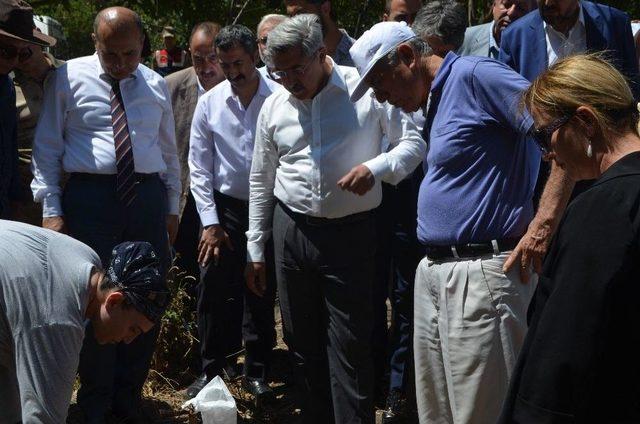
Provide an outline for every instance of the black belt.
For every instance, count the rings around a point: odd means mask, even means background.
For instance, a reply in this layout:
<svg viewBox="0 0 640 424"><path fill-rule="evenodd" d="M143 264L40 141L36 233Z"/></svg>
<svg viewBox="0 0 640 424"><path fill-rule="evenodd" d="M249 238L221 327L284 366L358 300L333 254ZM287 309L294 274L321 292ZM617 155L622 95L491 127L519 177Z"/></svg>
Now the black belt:
<svg viewBox="0 0 640 424"><path fill-rule="evenodd" d="M437 260L449 259L470 258L513 250L517 245L521 238L504 238L481 243L471 243L445 246L425 245L426 256L430 259Z"/></svg>
<svg viewBox="0 0 640 424"><path fill-rule="evenodd" d="M285 213L287 213L294 221L312 226L340 226L357 223L369 219L373 217L373 213L371 210L357 213L338 218L331 218L315 217L295 212L288 208L282 201L278 200L278 203Z"/></svg>
<svg viewBox="0 0 640 424"><path fill-rule="evenodd" d="M74 179L82 181L110 182L116 180L116 174L103 174L81 173L70 173L70 179ZM159 173L135 173L136 181L140 182L151 179L159 178Z"/></svg>

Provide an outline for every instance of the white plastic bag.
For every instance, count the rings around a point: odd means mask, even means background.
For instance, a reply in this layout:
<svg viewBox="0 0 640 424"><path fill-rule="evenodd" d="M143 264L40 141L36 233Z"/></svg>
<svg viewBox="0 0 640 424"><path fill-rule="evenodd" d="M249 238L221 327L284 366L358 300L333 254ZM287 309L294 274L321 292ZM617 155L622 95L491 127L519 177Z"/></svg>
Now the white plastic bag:
<svg viewBox="0 0 640 424"><path fill-rule="evenodd" d="M182 405L182 409L186 409L192 406L196 411L200 413L204 424L237 424L237 410L235 400L220 376L216 376L199 392L197 396L186 402Z"/></svg>

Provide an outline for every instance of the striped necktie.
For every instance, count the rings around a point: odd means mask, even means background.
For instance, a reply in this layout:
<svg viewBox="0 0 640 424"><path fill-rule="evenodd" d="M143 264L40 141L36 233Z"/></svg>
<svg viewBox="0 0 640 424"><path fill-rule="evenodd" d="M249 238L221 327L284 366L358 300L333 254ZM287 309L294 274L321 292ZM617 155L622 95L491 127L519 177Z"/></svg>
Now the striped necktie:
<svg viewBox="0 0 640 424"><path fill-rule="evenodd" d="M110 96L111 112L116 158L117 178L116 177L117 193L119 198L125 206L129 206L136 196L135 187L136 182L134 160L132 149L131 140L128 127L126 114L118 80L112 80Z"/></svg>

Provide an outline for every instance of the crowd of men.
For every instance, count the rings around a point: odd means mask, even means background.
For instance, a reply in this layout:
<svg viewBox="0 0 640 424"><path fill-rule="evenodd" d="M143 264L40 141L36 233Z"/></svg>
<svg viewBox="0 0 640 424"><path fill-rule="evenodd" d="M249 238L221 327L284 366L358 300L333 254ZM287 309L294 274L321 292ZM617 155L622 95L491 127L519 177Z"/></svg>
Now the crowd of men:
<svg viewBox="0 0 640 424"><path fill-rule="evenodd" d="M154 71L140 64L145 34L140 16L127 8L113 6L97 13L92 34L96 54L61 62L41 50L56 41L32 28L32 9L23 0L0 0L0 218L20 220L16 203L25 201L17 166L17 144L32 146L33 201L42 204L42 229L0 220L0 251L15 258L0 261L0 374L16 382L7 396L0 396L0 422L59 423L65 418L76 368L81 381L76 399L88 423L103 423L109 413L128 422L144 422L140 402L166 300L163 279L176 252L176 264L197 278L197 324L201 363L198 377L185 391L193 398L214 376L241 377L244 389L260 403L274 400L270 382L271 353L276 341L274 307L277 297L304 423L373 423L376 404L384 409L383 422L401 422L416 407L420 423L489 423L497 421L527 329L526 312L545 253L571 196L579 190L561 168L544 166L540 148L532 140L533 120L519 105L520 95L543 70L568 55L603 50L638 93L638 61L629 17L612 7L579 0L493 0L490 23L468 27L466 7L452 0L387 0L381 21L355 40L340 26L330 0L284 0L285 15L265 15L254 32L241 24L197 23L190 34L188 54L177 47L172 27L163 29L165 48L154 53ZM105 327L124 320L104 318L121 293L144 293L127 302L139 313L129 336L105 337ZM75 305L72 319L60 308L56 320L41 315L50 302ZM63 351L68 355L58 388L47 375ZM141 282L134 265L117 272L127 260L154 274ZM55 291L66 277L83 290ZM32 320L15 305L41 312ZM237 352L245 350L244 369L238 370ZM47 286L47 291L19 288L26 285ZM73 237L58 242L53 231ZM391 303L392 319L388 327L387 300Z"/></svg>

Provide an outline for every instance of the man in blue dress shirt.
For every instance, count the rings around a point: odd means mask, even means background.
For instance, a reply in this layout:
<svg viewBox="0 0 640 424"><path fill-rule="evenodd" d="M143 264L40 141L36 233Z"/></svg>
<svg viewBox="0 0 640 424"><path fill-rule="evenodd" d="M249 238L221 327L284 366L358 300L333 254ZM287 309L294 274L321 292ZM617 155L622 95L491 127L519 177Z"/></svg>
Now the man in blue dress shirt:
<svg viewBox="0 0 640 424"><path fill-rule="evenodd" d="M45 93L42 112L35 136L32 168L34 175L32 186L35 200L43 203L43 227L68 233L93 248L104 264L108 263L113 247L122 241L137 240L152 243L165 272L170 265L169 246L177 230L179 201L181 190L172 107L166 83L159 75L139 63L143 42L142 22L130 9L115 7L100 11L94 23L96 54L71 60L56 70ZM81 387L78 393L78 403L86 414L88 422L104 422L106 409L111 404L116 415L135 423L140 416L141 389L146 378L158 331L151 331L130 344L98 346L90 326L87 330L79 367ZM60 183L62 171L71 175L63 190Z"/></svg>
<svg viewBox="0 0 640 424"><path fill-rule="evenodd" d="M421 423L434 422L487 423L497 419L512 369L526 331L526 309L536 284L524 284L519 270L503 273L504 261L526 231L534 215L532 198L541 154L539 148L525 136L533 125L529 115L518 110L519 95L528 85L527 81L505 65L487 58L458 56L451 52L441 59L420 39L411 36L411 30L402 23L380 23L364 34L353 46L351 53L362 78L351 97L355 100L371 87L379 101L387 101L411 113L428 103L425 132L430 147L424 163L425 174L418 198L418 238L425 247L426 255L418 267L415 284L414 339L417 399Z"/></svg>

